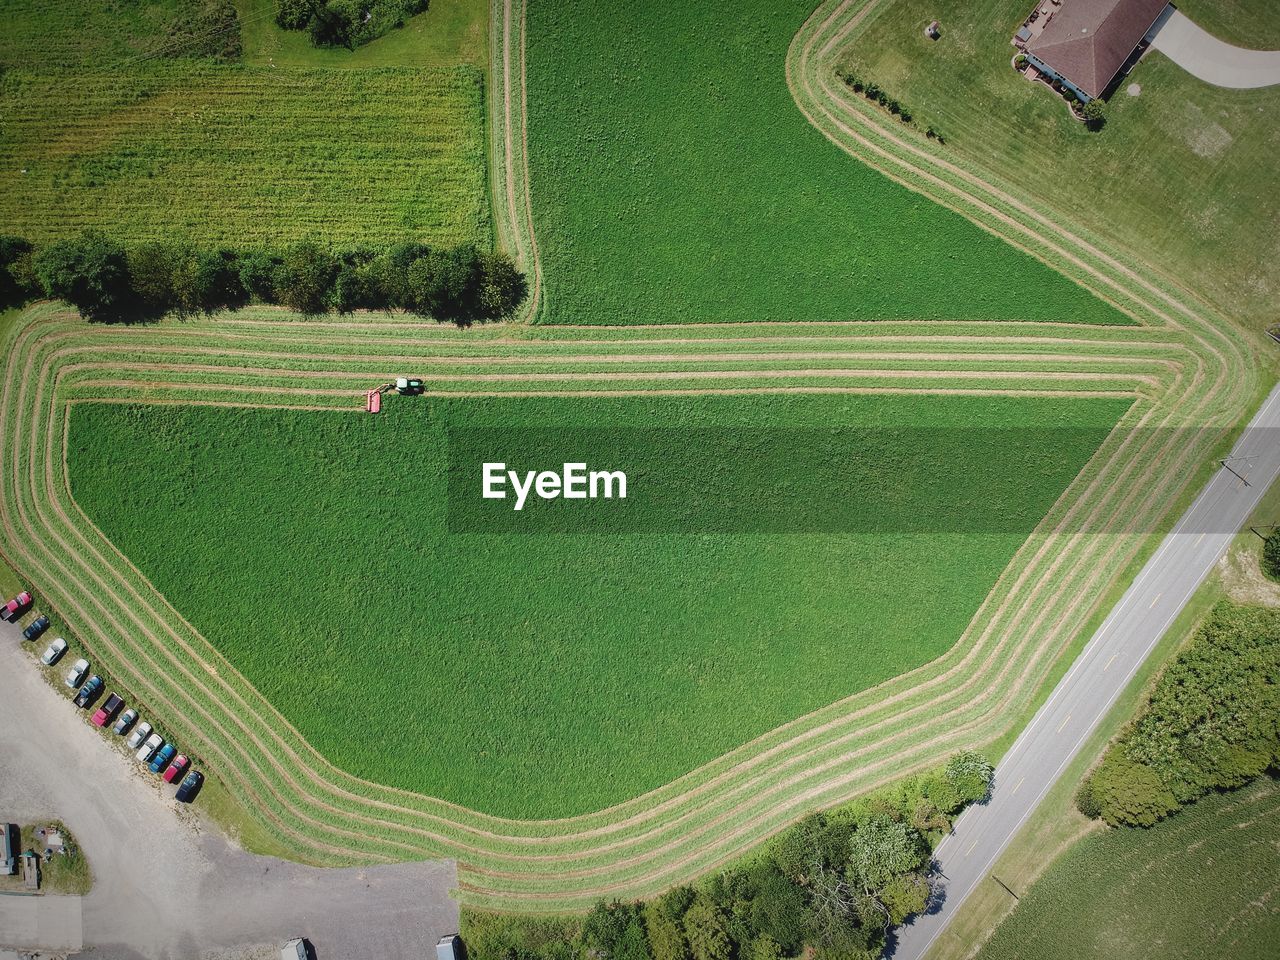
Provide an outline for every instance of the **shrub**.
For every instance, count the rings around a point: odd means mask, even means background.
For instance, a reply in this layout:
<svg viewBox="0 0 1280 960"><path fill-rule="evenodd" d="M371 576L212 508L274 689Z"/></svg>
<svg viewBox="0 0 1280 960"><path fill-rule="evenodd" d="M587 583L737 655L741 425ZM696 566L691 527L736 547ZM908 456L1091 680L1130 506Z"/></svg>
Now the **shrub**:
<svg viewBox="0 0 1280 960"><path fill-rule="evenodd" d="M1113 826L1124 825L1151 826L1177 809L1179 804L1153 769L1143 764L1133 762L1119 753L1108 755L1091 779L1093 795L1103 819Z"/></svg>
<svg viewBox="0 0 1280 960"><path fill-rule="evenodd" d="M1271 533L1266 539L1263 547L1260 565L1264 574L1272 580L1280 581L1280 529Z"/></svg>
<svg viewBox="0 0 1280 960"><path fill-rule="evenodd" d="M1100 131L1106 123L1106 111L1105 104L1100 100L1095 98L1083 106L1081 114L1085 121L1087 128L1092 131Z"/></svg>

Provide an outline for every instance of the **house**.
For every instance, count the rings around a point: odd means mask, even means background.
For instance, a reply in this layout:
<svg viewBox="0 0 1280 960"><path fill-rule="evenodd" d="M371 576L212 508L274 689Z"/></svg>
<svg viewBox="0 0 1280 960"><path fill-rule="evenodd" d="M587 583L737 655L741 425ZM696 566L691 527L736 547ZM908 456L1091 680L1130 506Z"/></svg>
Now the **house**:
<svg viewBox="0 0 1280 960"><path fill-rule="evenodd" d="M1050 81L1055 81L1086 103L1103 95L1135 55L1150 39L1169 5L1167 0L1061 0L1058 4L1048 5L1042 28L1020 45L1029 63Z"/></svg>

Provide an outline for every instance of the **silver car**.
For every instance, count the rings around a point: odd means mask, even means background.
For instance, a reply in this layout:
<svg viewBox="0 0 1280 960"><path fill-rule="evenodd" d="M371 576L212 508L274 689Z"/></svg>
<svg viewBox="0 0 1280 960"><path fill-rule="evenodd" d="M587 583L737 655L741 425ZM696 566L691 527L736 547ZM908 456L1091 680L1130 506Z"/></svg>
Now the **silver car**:
<svg viewBox="0 0 1280 960"><path fill-rule="evenodd" d="M130 708L126 710L116 721L112 728L113 733L117 735L123 735L126 731L136 720L138 715L135 709Z"/></svg>
<svg viewBox="0 0 1280 960"><path fill-rule="evenodd" d="M134 750L138 749L143 742L152 732L152 728L149 723L143 722L137 727L129 737L127 741L127 745L129 749Z"/></svg>
<svg viewBox="0 0 1280 960"><path fill-rule="evenodd" d="M48 666L54 665L61 657L67 649L67 643L64 638L58 637L48 646L41 657L42 663Z"/></svg>
<svg viewBox="0 0 1280 960"><path fill-rule="evenodd" d="M85 659L81 658L76 661L66 676L65 685L70 689L76 689L82 684L89 669L89 662Z"/></svg>

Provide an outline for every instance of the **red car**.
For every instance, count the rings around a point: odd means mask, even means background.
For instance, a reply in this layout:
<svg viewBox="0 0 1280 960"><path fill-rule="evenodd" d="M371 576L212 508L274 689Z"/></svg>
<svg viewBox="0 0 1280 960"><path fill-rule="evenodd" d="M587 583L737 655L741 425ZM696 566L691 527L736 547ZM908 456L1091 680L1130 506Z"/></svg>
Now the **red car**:
<svg viewBox="0 0 1280 960"><path fill-rule="evenodd" d="M3 618L11 622L19 616L32 602L32 597L29 592L23 591L4 605L2 614Z"/></svg>
<svg viewBox="0 0 1280 960"><path fill-rule="evenodd" d="M189 765L189 759L184 755L179 754L172 762L168 768L163 772L163 781L170 783L175 782L179 778Z"/></svg>
<svg viewBox="0 0 1280 960"><path fill-rule="evenodd" d="M104 727L112 721L124 703L123 699L113 692L97 711L93 714L91 721L95 726Z"/></svg>

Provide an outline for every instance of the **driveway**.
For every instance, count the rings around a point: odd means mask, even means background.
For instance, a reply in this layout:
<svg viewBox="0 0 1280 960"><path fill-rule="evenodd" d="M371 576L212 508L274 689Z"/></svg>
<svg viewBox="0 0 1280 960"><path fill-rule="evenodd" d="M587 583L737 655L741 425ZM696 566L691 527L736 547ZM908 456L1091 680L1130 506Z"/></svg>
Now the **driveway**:
<svg viewBox="0 0 1280 960"><path fill-rule="evenodd" d="M430 955L437 937L457 930L459 909L448 893L457 883L453 862L430 862L347 869L318 869L244 852L198 816L199 802L185 809L109 740L92 728L64 695L45 683L34 660L23 650L18 627L0 623L0 818L23 822L56 817L66 823L89 858L96 882L85 898L5 897L0 909L0 948L85 945L85 956L125 960L191 960L198 957L261 957L292 936L307 936L316 948L317 960L371 956L417 960Z"/></svg>
<svg viewBox="0 0 1280 960"><path fill-rule="evenodd" d="M1280 83L1280 51L1251 50L1232 46L1218 39L1201 28L1181 12L1175 11L1158 31L1151 45L1198 79L1220 87L1241 89L1263 87Z"/></svg>

